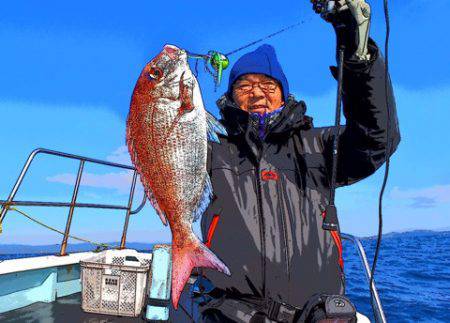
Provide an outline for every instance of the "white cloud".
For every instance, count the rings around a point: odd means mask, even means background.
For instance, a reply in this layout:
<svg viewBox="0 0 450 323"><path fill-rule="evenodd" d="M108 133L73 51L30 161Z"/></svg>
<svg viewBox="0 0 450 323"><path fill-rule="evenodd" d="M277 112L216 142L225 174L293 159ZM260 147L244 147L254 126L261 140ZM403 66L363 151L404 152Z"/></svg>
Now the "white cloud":
<svg viewBox="0 0 450 323"><path fill-rule="evenodd" d="M85 172L83 173L80 185L87 187L109 189L114 190L119 194L129 194L132 181L132 177L133 171L129 170L124 171L101 174ZM119 147L106 157L107 161L128 165L132 165L127 146L125 145ZM76 173L63 173L62 174L58 174L46 178L46 181L70 185L74 185L76 178ZM142 191L142 186L138 175L136 191Z"/></svg>
<svg viewBox="0 0 450 323"><path fill-rule="evenodd" d="M127 146L123 145L118 148L112 153L106 157L107 160L113 162L121 164L130 165L132 164L131 161Z"/></svg>
<svg viewBox="0 0 450 323"><path fill-rule="evenodd" d="M438 204L450 202L450 185L437 185L429 187L418 189L409 189L403 190L398 187L394 187L389 195L393 199L404 200L408 200L412 202L411 206L415 207L426 208L434 207Z"/></svg>
<svg viewBox="0 0 450 323"><path fill-rule="evenodd" d="M132 181L132 171L124 171L120 172L101 174L87 173L83 173L81 181L82 186L97 188L114 189L120 194L128 194L130 190L130 186ZM52 176L46 178L46 180L50 182L54 182L71 185L74 185L77 176L73 173L65 173Z"/></svg>

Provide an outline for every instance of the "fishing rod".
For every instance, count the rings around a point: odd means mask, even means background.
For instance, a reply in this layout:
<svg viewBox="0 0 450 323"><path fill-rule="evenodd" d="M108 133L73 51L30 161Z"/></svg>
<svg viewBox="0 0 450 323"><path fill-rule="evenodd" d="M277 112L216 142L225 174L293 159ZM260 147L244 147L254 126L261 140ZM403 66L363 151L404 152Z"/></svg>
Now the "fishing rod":
<svg viewBox="0 0 450 323"><path fill-rule="evenodd" d="M391 119L390 110L390 104L388 95L389 83L389 65L388 54L389 46L390 24L388 4L388 0L383 0L386 30L385 41L385 82L384 86L385 94L385 103L387 111L386 130L386 142L385 149L386 163L383 181L380 191L378 205L378 228L377 239L374 256L371 269L369 286L371 295L371 304L375 314L374 293L374 277L380 249L382 237L383 221L382 209L383 197L387 182L389 173L391 147L390 130L390 123ZM338 145L341 108L343 65L343 53L344 49L340 48L339 52L338 73L338 88L336 108L336 119L333 145L332 178L331 183L330 202L325 211L325 215L322 227L326 230L335 231L339 229L336 208L334 204L335 193ZM336 1L326 0L319 0L314 3L313 8L316 12L321 14L322 18L326 20L331 16L336 13ZM377 321L385 322L384 317L378 318L377 316Z"/></svg>

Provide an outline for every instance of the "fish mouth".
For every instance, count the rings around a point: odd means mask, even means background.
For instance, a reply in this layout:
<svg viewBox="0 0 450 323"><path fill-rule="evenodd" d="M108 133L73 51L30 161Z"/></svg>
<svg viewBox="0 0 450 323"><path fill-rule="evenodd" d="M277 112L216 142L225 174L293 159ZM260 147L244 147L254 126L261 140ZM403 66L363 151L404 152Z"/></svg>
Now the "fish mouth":
<svg viewBox="0 0 450 323"><path fill-rule="evenodd" d="M174 45L168 44L166 44L163 49L163 50L167 55L170 59L174 60L179 58L182 53L185 52L185 51L181 49Z"/></svg>

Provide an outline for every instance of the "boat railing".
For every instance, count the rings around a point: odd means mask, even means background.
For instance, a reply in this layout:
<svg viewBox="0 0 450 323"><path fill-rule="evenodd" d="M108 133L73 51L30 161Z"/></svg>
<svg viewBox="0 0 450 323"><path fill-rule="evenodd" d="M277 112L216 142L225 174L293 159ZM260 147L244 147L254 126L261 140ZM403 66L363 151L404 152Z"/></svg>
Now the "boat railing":
<svg viewBox="0 0 450 323"><path fill-rule="evenodd" d="M365 251L360 240L356 237L349 234L341 233L342 239L352 242L356 249L357 249L360 260L363 266L364 271L369 285L369 291L371 291L371 296L372 308L373 312L376 322L386 323L386 319L378 292L373 279L371 282L371 270L367 258ZM372 281L372 287L370 285Z"/></svg>
<svg viewBox="0 0 450 323"><path fill-rule="evenodd" d="M137 172L135 168L131 166L72 154L41 148L32 151L26 161L7 199L8 200L0 200L1 209L0 216L0 226L1 226L11 206L69 207L69 211L59 255L63 256L66 255L67 244L70 233L71 224L75 208L89 208L102 209L125 210L126 214L120 245L121 249L125 248L129 221L131 215L135 214L141 211L147 201L145 193L139 206L133 211L132 207L137 177ZM14 200L16 195L30 167L36 156L42 154L50 155L70 159L79 160L79 166L73 190L71 201L66 203L62 202L23 201ZM85 163L90 163L112 167L129 170L133 172L128 201L127 205L114 205L104 204L82 203L77 203L77 198Z"/></svg>
<svg viewBox="0 0 450 323"><path fill-rule="evenodd" d="M136 214L142 210L146 202L146 197L145 193L140 204L136 209L132 210L132 206L137 178L137 172L134 167L127 165L80 156L42 148L39 148L32 151L26 161L9 195L7 200L0 200L2 207L0 214L0 226L1 226L11 206L34 206L57 207L69 207L69 211L63 238L59 255L63 256L66 255L67 244L70 233L72 219L75 208L88 208L105 209L126 210L126 215L120 245L121 249L125 248L130 215ZM70 159L79 160L79 166L73 190L72 198L70 203L58 202L26 201L15 200L15 197L32 163L39 154L51 155ZM83 203L77 203L77 198L85 163L85 162L129 170L133 172L128 201L127 205L118 205ZM354 245L357 251L368 282L370 285L371 277L371 272L365 251L360 241L357 237L348 234L342 233L341 237ZM376 322L386 323L386 320L378 292L374 281L372 281L372 286L370 286L372 307Z"/></svg>

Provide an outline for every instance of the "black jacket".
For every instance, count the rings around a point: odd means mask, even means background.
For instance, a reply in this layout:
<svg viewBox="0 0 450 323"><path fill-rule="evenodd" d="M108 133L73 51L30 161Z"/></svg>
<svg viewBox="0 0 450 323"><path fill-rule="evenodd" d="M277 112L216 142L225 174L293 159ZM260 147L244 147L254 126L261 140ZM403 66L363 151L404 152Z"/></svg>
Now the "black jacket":
<svg viewBox="0 0 450 323"><path fill-rule="evenodd" d="M322 213L328 203L330 191L333 127L314 128L310 117L305 116L306 106L304 102L298 102L291 96L282 112L271 125L264 140L260 140L247 112L241 110L225 96L218 101L223 123L229 134L220 138L221 144L212 143L209 150L208 164L214 191L214 199L202 218L201 226L204 239L214 253L223 260L232 273L231 278L213 270L203 270L204 274L215 286L231 295L251 295L302 307L311 295L317 293L344 294L344 277L342 267L340 237L322 229ZM376 45L372 41L369 49L373 57L369 63L352 63L347 61L344 68L343 102L346 125L340 128L337 186L350 185L374 173L385 161L387 112L385 86L384 63ZM400 140L395 103L391 86L389 86L387 96L390 103L390 125L391 155L395 150Z"/></svg>

